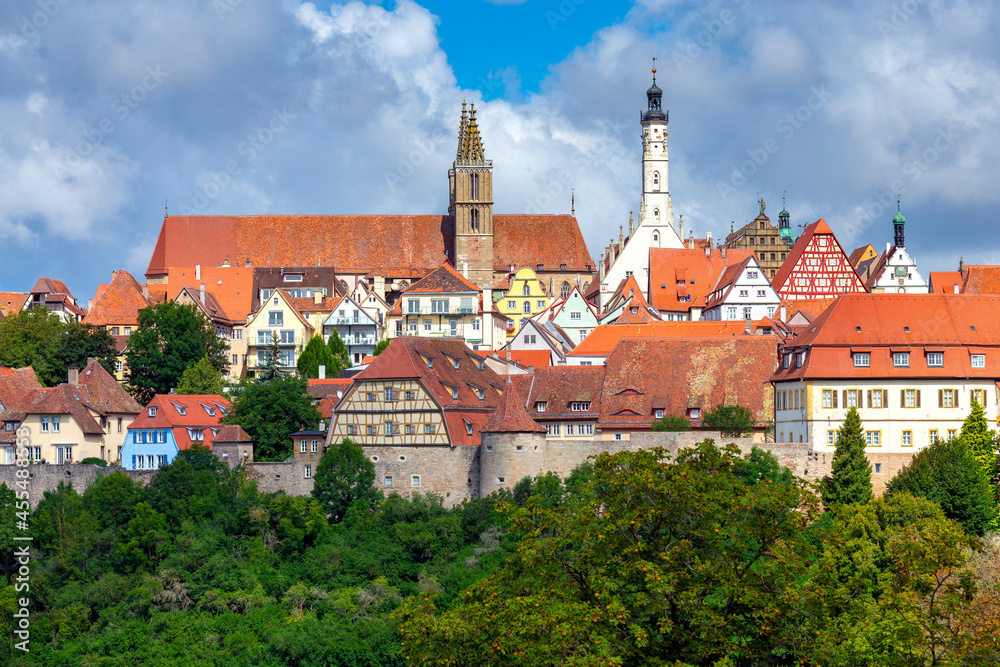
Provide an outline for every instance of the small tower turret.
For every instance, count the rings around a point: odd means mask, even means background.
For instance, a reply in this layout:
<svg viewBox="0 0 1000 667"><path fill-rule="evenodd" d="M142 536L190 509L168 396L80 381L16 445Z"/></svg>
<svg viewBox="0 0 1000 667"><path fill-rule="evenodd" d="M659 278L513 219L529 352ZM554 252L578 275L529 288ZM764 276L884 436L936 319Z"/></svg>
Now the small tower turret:
<svg viewBox="0 0 1000 667"><path fill-rule="evenodd" d="M898 248L905 248L904 232L905 218L901 213L900 206L900 196L897 194L897 212L892 220L894 228L894 245Z"/></svg>

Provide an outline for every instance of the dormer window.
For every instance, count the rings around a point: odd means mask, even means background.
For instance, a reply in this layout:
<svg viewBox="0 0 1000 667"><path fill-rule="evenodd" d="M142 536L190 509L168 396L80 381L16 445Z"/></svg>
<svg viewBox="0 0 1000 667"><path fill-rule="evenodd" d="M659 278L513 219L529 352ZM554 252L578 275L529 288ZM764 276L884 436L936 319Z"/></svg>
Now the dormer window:
<svg viewBox="0 0 1000 667"><path fill-rule="evenodd" d="M303 274L297 273L290 273L284 275L284 281L289 282L301 282L303 279Z"/></svg>
<svg viewBox="0 0 1000 667"><path fill-rule="evenodd" d="M148 416L153 419L156 415L157 410L156 406L149 406L148 409Z"/></svg>
<svg viewBox="0 0 1000 667"><path fill-rule="evenodd" d="M186 407L176 403L172 402L171 404L174 406L179 415L186 415Z"/></svg>
<svg viewBox="0 0 1000 667"><path fill-rule="evenodd" d="M546 412L547 406L547 402L541 401L540 402L536 402L535 407L536 412Z"/></svg>
<svg viewBox="0 0 1000 667"><path fill-rule="evenodd" d="M576 412L589 412L591 404L589 401L579 401L571 403L571 411Z"/></svg>

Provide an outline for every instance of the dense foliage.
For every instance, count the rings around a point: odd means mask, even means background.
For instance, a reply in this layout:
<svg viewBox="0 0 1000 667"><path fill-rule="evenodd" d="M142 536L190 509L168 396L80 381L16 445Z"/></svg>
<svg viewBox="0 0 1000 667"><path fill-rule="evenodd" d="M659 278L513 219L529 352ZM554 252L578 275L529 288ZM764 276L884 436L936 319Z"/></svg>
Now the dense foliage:
<svg viewBox="0 0 1000 667"><path fill-rule="evenodd" d="M349 351L345 343L336 330L334 330L328 341L328 347L333 359L333 365L327 369L327 373L328 377L340 377L343 373L343 371L351 366L351 361Z"/></svg>
<svg viewBox="0 0 1000 667"><path fill-rule="evenodd" d="M114 374L116 355L114 339L107 331L93 326L75 322L65 323L53 312L46 308L35 308L0 319L0 366L19 368L32 366L40 382L45 386L52 386L67 381L69 367L82 369L90 358L94 358L110 373Z"/></svg>
<svg viewBox="0 0 1000 667"><path fill-rule="evenodd" d="M314 478L313 498L320 502L327 513L335 522L342 520L350 506L356 502L362 507L371 507L381 494L374 486L375 474L374 464L365 454L362 448L349 439L344 439L342 443L329 447L320 459Z"/></svg>
<svg viewBox="0 0 1000 667"><path fill-rule="evenodd" d="M230 395L232 404L229 414L224 417L222 423L240 425L253 439L255 444L255 458L262 460L280 460L290 455L290 435L299 430L316 428L321 416L308 392L307 380L284 376L279 376L267 382L244 381L234 387Z"/></svg>
<svg viewBox="0 0 1000 667"><path fill-rule="evenodd" d="M222 394L226 384L219 370L212 365L211 361L208 357L204 357L184 371L176 389L176 394L189 395L203 395Z"/></svg>
<svg viewBox="0 0 1000 667"><path fill-rule="evenodd" d="M702 427L706 430L719 431L724 437L740 437L752 435L754 431L755 423L751 410L745 406L737 405L727 406L719 405L705 412L702 422Z"/></svg>
<svg viewBox="0 0 1000 667"><path fill-rule="evenodd" d="M335 367L337 362L322 336L316 335L311 338L297 361L297 367L300 377L311 379L318 378L320 366L324 366L329 377L339 377Z"/></svg>
<svg viewBox="0 0 1000 667"><path fill-rule="evenodd" d="M683 417L675 415L665 415L651 425L651 430L658 432L670 432L691 431L691 426L689 420Z"/></svg>
<svg viewBox="0 0 1000 667"><path fill-rule="evenodd" d="M221 373L227 368L227 344L216 332L211 322L193 305L182 305L172 300L139 311L139 325L131 336L126 350L127 380L131 392L139 403L145 405L155 394L165 394L177 387L184 372L200 360L207 357L212 366Z"/></svg>
<svg viewBox="0 0 1000 667"><path fill-rule="evenodd" d="M994 665L1000 652L1000 541L971 538L933 502L899 491L884 499L841 505L836 512L821 513L815 492L761 449L746 456L706 441L671 458L659 450L602 455L562 480L552 473L522 480L506 491L448 509L436 495L382 496L363 483L345 496L350 503L338 522L316 498L261 493L245 470L231 471L204 448L187 449L144 487L119 472L107 472L81 495L64 485L46 495L30 517L32 552L31 654L10 649L11 625L17 597L12 585L0 588L0 665L219 666L575 665ZM18 565L10 558L16 501L14 492L0 485L0 561L9 577ZM348 448L340 450L342 471L369 479L370 471Z"/></svg>

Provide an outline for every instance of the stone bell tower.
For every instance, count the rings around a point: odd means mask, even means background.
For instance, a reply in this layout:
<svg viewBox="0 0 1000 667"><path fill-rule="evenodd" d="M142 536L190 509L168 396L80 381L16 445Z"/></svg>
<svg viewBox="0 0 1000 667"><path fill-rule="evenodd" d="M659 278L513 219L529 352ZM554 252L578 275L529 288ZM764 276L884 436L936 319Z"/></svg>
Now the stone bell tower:
<svg viewBox="0 0 1000 667"><path fill-rule="evenodd" d="M486 159L476 120L474 104L468 112L463 100L456 158L449 172L449 185L450 195L449 214L455 219L455 255L452 260L457 271L467 274L470 281L481 287L493 286L493 228L492 161Z"/></svg>

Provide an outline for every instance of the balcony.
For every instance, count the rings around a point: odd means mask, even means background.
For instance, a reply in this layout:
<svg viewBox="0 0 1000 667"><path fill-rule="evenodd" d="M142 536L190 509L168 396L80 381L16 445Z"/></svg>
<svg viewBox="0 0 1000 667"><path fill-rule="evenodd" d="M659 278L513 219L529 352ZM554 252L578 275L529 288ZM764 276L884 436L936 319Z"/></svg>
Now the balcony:
<svg viewBox="0 0 1000 667"><path fill-rule="evenodd" d="M333 325L342 326L366 324L370 323L366 320L362 323L362 318L358 317L346 317L342 318L338 317L333 319ZM328 327L330 324L330 320L327 323Z"/></svg>
<svg viewBox="0 0 1000 667"><path fill-rule="evenodd" d="M464 315L473 314L477 312L476 308L469 306L458 306L444 309L430 307L412 308L408 307L404 309L404 315Z"/></svg>
<svg viewBox="0 0 1000 667"><path fill-rule="evenodd" d="M294 347L300 345L302 342L301 338L291 337L287 338L283 337L279 339L279 347ZM272 339L269 335L268 337L258 336L255 343L256 347L269 347L272 343ZM250 340L253 341L252 337Z"/></svg>

